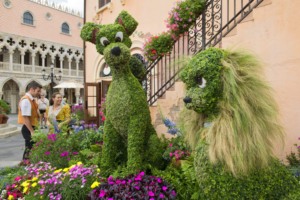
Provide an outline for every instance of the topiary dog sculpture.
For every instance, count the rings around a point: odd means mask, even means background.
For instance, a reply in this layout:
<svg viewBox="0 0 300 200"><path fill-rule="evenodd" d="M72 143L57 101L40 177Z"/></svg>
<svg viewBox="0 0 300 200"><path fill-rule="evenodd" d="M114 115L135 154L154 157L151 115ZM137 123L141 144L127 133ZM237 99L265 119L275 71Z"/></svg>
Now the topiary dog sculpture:
<svg viewBox="0 0 300 200"><path fill-rule="evenodd" d="M184 100L186 108L184 126L185 133L190 144L195 147L194 165L199 188L202 199L212 199L216 200L231 199L282 199L293 190L297 193L299 186L293 187L297 181L290 173L284 165L273 155L274 139L283 139L283 132L278 119L278 110L270 88L262 76L262 65L254 55L241 51L234 51L210 48L195 55L181 71L180 76L187 87L186 96Z"/></svg>
<svg viewBox="0 0 300 200"><path fill-rule="evenodd" d="M122 11L117 18L114 24L100 25L92 23L86 23L82 29L81 36L84 40L94 43L98 52L103 55L107 64L111 67L113 80L110 85L106 101L106 120L104 126L104 142L101 161L101 170L103 174L108 175L121 164L127 163L127 169L132 172L142 169L143 164L145 161L146 151L149 147L149 141L158 139L151 123L151 119L145 93L139 82L134 76L131 71L129 65L131 58L130 51L130 47L132 43L129 37L134 31L138 24L126 11Z"/></svg>
<svg viewBox="0 0 300 200"><path fill-rule="evenodd" d="M209 48L193 57L186 67L181 71L180 76L187 87L186 97L184 99L185 107L200 114L204 115L207 126L198 132L207 144L208 148L207 155L212 163L221 163L230 171L234 174L244 174L254 168L267 166L273 156L273 139L283 138L283 134L282 129L278 120L278 112L276 104L271 93L271 89L261 76L262 72L262 68L260 63L255 57L248 53L231 51L214 48ZM192 130L188 133L194 134Z"/></svg>

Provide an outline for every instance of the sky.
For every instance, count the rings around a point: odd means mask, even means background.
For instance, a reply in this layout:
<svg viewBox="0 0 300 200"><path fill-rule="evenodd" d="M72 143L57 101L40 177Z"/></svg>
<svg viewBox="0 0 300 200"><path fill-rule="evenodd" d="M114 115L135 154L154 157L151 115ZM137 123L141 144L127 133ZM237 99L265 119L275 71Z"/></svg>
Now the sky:
<svg viewBox="0 0 300 200"><path fill-rule="evenodd" d="M53 2L57 5L62 5L64 7L66 6L70 8L75 10L76 11L80 11L83 15L83 6L84 8L83 4L84 0L48 0L48 3L51 3L50 6L52 3Z"/></svg>

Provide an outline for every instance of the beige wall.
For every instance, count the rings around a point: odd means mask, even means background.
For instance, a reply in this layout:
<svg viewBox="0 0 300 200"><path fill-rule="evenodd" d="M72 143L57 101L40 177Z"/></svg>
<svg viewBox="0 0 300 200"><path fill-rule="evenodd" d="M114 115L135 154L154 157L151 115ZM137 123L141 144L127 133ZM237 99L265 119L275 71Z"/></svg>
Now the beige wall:
<svg viewBox="0 0 300 200"><path fill-rule="evenodd" d="M78 23L83 24L83 18L79 16L64 12L55 8L27 0L11 0L11 8L5 8L1 0L0 9L0 32L8 33L10 34L21 35L25 37L38 39L42 40L51 41L57 43L65 44L70 46L81 47L82 45L82 41L80 38L80 33L81 29L78 25ZM34 21L34 25L32 26L23 24L23 12L29 11L33 15ZM61 25L65 22L70 26L70 33L69 35L61 33ZM46 13L50 13L52 16L51 20L46 20Z"/></svg>
<svg viewBox="0 0 300 200"><path fill-rule="evenodd" d="M289 153L291 149L294 149L293 144L297 143L300 136L300 66L300 28L299 24L300 14L298 10L300 6L300 1L296 0L272 0L270 4L255 9L253 13L253 19L247 22L240 24L237 28L237 35L232 36L224 39L222 43L223 48L229 47L232 48L244 48L251 51L260 57L265 64L265 72L266 78L270 83L274 90L274 94L280 109L280 115L286 134L286 144L284 152L277 149L278 154L281 158L285 158L286 153Z"/></svg>

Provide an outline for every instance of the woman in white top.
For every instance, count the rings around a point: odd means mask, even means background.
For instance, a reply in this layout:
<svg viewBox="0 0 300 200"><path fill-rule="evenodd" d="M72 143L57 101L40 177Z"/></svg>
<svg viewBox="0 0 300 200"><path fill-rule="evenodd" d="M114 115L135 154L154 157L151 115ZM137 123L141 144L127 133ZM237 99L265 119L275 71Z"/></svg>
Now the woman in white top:
<svg viewBox="0 0 300 200"><path fill-rule="evenodd" d="M40 97L37 102L38 103L38 107L40 114L40 127L43 128L47 128L46 125L46 120L47 122L46 118L47 118L46 114L46 110L49 105L49 100L44 96L46 95L44 91L43 93L41 93Z"/></svg>

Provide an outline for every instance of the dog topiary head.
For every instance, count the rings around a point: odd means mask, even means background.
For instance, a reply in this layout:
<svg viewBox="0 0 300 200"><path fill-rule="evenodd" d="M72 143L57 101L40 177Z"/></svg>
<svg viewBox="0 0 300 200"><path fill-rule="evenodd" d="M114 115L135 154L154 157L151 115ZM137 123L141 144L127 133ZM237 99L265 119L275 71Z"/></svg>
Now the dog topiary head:
<svg viewBox="0 0 300 200"><path fill-rule="evenodd" d="M192 138L205 138L205 141L208 145L208 153L210 160L214 163L219 162L225 165L233 174L241 173L245 174L251 169L258 167L263 167L267 166L273 155L273 140L278 138L283 139L283 134L282 129L278 120L278 112L276 103L271 92L272 90L262 76L263 72L261 63L251 54L240 51L231 51L214 48L210 48L195 55L183 70L181 71L180 76L187 88L186 95L184 101L187 108L205 116L206 120L210 122L210 126L204 128L200 131L196 130L186 134L202 134L198 137L189 137ZM190 122L189 126L192 127L199 122L195 121L192 125L190 120L185 120ZM189 141L193 146L197 145L193 141Z"/></svg>
<svg viewBox="0 0 300 200"><path fill-rule="evenodd" d="M106 62L112 69L113 75L116 71L116 69L121 72L123 68L126 68L130 60L130 48L132 44L131 40L129 37L134 31L138 24L136 20L130 15L126 11L122 11L117 18L114 24L100 25L89 22L85 24L81 32L81 38L86 41L93 43L96 45L97 52L104 56Z"/></svg>
<svg viewBox="0 0 300 200"><path fill-rule="evenodd" d="M186 85L187 89L186 96L184 100L186 108L191 109L197 112L205 115L211 117L218 114L219 110L218 104L222 97L222 89L223 85L221 79L221 72L223 68L221 64L221 59L223 56L224 52L220 50L213 49L209 49L198 55L190 61L181 73L180 76L183 81Z"/></svg>

